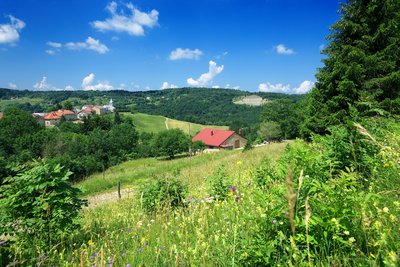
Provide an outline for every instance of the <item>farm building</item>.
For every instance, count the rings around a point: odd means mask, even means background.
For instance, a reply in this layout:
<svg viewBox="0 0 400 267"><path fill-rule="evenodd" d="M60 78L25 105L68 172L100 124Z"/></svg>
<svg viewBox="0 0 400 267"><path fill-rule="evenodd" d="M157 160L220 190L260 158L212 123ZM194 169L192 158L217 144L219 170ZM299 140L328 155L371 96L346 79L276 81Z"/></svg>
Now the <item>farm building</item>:
<svg viewBox="0 0 400 267"><path fill-rule="evenodd" d="M192 141L202 141L208 148L215 149L232 149L244 147L248 141L246 139L233 131L205 128L192 138Z"/></svg>

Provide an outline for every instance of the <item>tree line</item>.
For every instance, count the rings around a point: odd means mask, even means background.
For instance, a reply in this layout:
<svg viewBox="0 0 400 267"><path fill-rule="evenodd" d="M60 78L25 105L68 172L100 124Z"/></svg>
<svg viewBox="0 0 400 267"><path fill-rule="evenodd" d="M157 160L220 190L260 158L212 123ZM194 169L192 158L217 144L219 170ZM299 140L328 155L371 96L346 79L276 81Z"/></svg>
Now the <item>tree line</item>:
<svg viewBox="0 0 400 267"><path fill-rule="evenodd" d="M191 143L191 138L179 129L166 130L157 134L147 133L138 133L130 118L121 116L117 111L113 116L103 116L93 115L86 117L80 125L62 120L57 127L47 128L42 126L27 112L14 108L5 110L4 116L0 121L0 178L12 174L12 166L26 164L39 159L48 159L49 163L59 164L72 172L70 179L75 182L93 173L103 171L109 167L130 159L146 157L162 156L173 158L178 154L189 151L189 147Z"/></svg>

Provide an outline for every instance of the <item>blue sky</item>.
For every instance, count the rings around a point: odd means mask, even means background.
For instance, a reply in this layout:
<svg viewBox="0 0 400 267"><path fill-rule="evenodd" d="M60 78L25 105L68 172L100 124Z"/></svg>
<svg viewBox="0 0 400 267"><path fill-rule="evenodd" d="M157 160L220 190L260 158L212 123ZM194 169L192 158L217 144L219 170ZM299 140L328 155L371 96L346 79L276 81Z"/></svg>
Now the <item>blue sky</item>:
<svg viewBox="0 0 400 267"><path fill-rule="evenodd" d="M160 89L170 87L214 87L238 89L250 91L269 91L291 93L303 93L312 88L317 68L322 66L320 50L327 42L325 38L329 33L329 26L338 20L339 1L331 0L145 0L119 1L87 0L0 0L0 87L35 90L108 90L112 89L139 90Z"/></svg>

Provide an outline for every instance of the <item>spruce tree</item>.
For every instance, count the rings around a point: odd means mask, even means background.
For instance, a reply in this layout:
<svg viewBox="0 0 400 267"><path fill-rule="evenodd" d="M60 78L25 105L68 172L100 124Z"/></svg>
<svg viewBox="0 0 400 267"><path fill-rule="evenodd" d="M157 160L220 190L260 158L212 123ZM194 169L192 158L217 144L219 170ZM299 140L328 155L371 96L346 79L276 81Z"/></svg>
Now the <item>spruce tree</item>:
<svg viewBox="0 0 400 267"><path fill-rule="evenodd" d="M379 113L400 113L400 0L349 0L341 6L341 19L331 27L332 34L326 38L331 42L323 52L327 57L323 60L324 66L318 70L316 87L310 92L310 100L306 118L303 128L303 135L307 136L312 132L320 134L326 133L329 126L345 123L353 109L363 116L375 115Z"/></svg>

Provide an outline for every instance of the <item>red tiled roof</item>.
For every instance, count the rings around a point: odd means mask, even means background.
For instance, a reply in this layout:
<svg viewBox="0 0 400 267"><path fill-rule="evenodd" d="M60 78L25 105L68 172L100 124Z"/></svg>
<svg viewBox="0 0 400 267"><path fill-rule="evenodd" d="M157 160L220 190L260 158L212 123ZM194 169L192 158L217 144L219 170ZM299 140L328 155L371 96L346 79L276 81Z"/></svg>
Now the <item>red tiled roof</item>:
<svg viewBox="0 0 400 267"><path fill-rule="evenodd" d="M206 128L201 131L194 137L193 136L192 141L201 141L207 144L205 145L218 147L232 135L236 132L228 130L210 129L212 128L210 128Z"/></svg>
<svg viewBox="0 0 400 267"><path fill-rule="evenodd" d="M59 109L57 112L58 114L62 116L63 115L75 115L75 113L73 111L64 109Z"/></svg>
<svg viewBox="0 0 400 267"><path fill-rule="evenodd" d="M44 117L45 120L57 120L61 119L61 116L57 113L59 112L51 112L47 114Z"/></svg>

